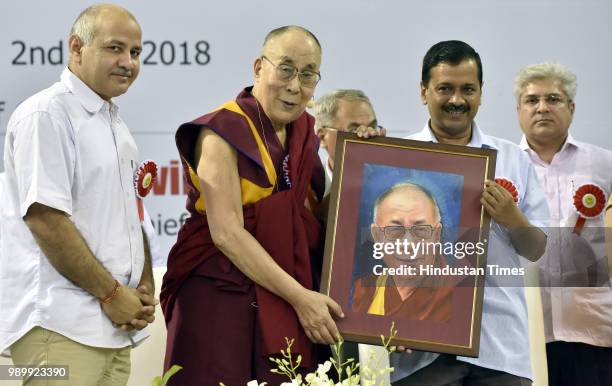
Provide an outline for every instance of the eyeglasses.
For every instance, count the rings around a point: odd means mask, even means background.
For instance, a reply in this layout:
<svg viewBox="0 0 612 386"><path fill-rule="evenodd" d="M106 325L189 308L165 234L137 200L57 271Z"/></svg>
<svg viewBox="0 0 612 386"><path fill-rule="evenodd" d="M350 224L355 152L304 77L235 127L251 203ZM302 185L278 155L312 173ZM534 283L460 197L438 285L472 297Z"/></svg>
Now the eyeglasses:
<svg viewBox="0 0 612 386"><path fill-rule="evenodd" d="M429 239L433 236L434 226L427 224L421 225L414 225L410 227L396 226L391 226L381 227L377 225L378 228L383 231L385 236L387 240L391 240L404 239L408 233L418 240L419 239Z"/></svg>
<svg viewBox="0 0 612 386"><path fill-rule="evenodd" d="M532 95L528 95L521 99L521 103L531 107L537 106L540 102L543 99L548 106L557 107L563 105L569 101L559 94L549 94L544 96Z"/></svg>
<svg viewBox="0 0 612 386"><path fill-rule="evenodd" d="M340 132L357 133L358 128L362 125L350 125L348 128L344 129L340 129L327 126L323 128L328 129ZM383 127L384 126L378 125L374 125L372 127L382 131Z"/></svg>
<svg viewBox="0 0 612 386"><path fill-rule="evenodd" d="M264 59L270 63L271 65L275 67L277 77L282 81L290 81L297 75L300 82L302 86L309 87L314 87L321 79L320 73L314 71L306 70L300 72L295 66L286 63L282 63L277 65L275 64L269 59L264 55L262 55L262 59Z"/></svg>

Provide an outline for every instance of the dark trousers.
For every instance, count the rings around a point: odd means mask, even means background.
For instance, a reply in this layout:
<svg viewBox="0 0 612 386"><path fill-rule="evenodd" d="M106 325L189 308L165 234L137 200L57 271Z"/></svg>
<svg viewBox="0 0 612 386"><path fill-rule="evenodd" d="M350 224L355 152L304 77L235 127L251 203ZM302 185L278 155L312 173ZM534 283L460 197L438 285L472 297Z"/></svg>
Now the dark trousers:
<svg viewBox="0 0 612 386"><path fill-rule="evenodd" d="M500 371L488 369L468 363L456 360L456 356L452 355L442 354L431 364L409 376L393 383L393 386L528 386L532 384L530 380Z"/></svg>
<svg viewBox="0 0 612 386"><path fill-rule="evenodd" d="M595 386L608 386L612 385L612 347L598 347L582 343L568 342L553 342L546 345L548 366L549 386L578 386L582 385Z"/></svg>

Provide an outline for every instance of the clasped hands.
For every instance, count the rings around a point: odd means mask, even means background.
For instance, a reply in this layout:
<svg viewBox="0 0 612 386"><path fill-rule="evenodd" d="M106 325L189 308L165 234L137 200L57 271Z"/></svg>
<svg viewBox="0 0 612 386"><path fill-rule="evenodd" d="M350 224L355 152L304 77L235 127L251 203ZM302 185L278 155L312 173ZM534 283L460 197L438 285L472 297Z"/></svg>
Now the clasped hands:
<svg viewBox="0 0 612 386"><path fill-rule="evenodd" d="M144 328L155 320L155 307L159 302L153 295L147 285L142 284L136 289L122 285L116 297L109 304L102 304L102 309L112 321L114 326L124 331L130 331L134 329L140 330Z"/></svg>

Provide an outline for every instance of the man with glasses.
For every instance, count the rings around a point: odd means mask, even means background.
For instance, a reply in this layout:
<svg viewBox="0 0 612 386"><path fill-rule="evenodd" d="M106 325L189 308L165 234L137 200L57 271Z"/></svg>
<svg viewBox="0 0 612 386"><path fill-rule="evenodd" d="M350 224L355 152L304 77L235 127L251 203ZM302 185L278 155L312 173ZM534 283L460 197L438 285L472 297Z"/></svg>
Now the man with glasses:
<svg viewBox="0 0 612 386"><path fill-rule="evenodd" d="M353 295L352 308L353 312L361 312L378 315L396 315L403 318L444 322L450 318L452 299L452 286L444 283L444 278L437 280L418 274L420 266L443 267L447 265L446 256L437 253L435 248L424 249L410 254L384 253L383 259L385 267L397 270L408 267L414 267L416 274L399 274L389 275L380 271L356 280ZM440 243L442 231L442 220L437 203L432 194L419 185L407 181L393 186L380 195L375 202L371 227L371 233L375 243L393 243L397 240L406 240L413 243L422 242L434 245Z"/></svg>
<svg viewBox="0 0 612 386"><path fill-rule="evenodd" d="M564 66L556 63L542 63L527 66L519 71L514 82L514 94L517 100L518 120L524 134L520 146L529 157L544 188L551 214L551 230L545 255L538 261L544 320L548 364L549 386L607 384L612 378L612 292L610 285L608 261L604 248L603 216L587 219L582 230L575 231L578 214L574 205L574 195L581 186L597 185L608 198L612 190L612 173L608 170L612 162L612 152L574 139L569 131L575 109L576 76Z"/></svg>
<svg viewBox="0 0 612 386"><path fill-rule="evenodd" d="M320 146L327 151L328 157L325 165L326 175L326 191L329 191L333 174L337 133L339 131L355 133L361 128L369 128L376 129L380 135L385 136L386 130L378 127L377 119L372 105L369 99L363 91L355 89L338 89L322 96L315 103L314 109L315 121L315 129L320 141Z"/></svg>
<svg viewBox="0 0 612 386"><path fill-rule="evenodd" d="M305 371L314 363L314 344L332 344L339 339L335 319L344 317L340 306L329 297L318 292L316 277L321 270L323 229L314 214L321 205L325 185L323 168L318 157L313 117L304 111L320 79L321 47L316 37L302 26L286 26L271 31L265 38L261 54L253 63L254 85L243 90L234 101L179 127L176 140L189 190L187 208L191 215L179 232L177 242L171 251L160 297L168 329L165 369L176 363L184 368L170 380L170 385L243 385L254 378L273 384L279 384L284 378L271 373L270 355L278 355L286 346L285 337L295 339L291 352L301 355Z"/></svg>
<svg viewBox="0 0 612 386"><path fill-rule="evenodd" d="M430 118L423 130L411 136L410 139L467 146L493 148L497 150L496 175L512 181L520 193L516 204L511 194L493 181L486 181L481 199L482 206L492 218L486 263L510 268L520 266L519 255L535 262L544 252L547 237L538 227L546 224L548 210L537 178L527 156L516 145L505 140L486 135L478 126L474 120L480 105L482 90L482 65L479 54L466 43L454 40L437 43L429 49L423 60L420 89L422 102L428 107ZM391 375L393 385L524 385L530 383L531 371L526 304L523 287L502 286L499 282L503 280L489 275L486 279L481 327L479 357L475 358L420 352L391 355L391 365L396 369Z"/></svg>

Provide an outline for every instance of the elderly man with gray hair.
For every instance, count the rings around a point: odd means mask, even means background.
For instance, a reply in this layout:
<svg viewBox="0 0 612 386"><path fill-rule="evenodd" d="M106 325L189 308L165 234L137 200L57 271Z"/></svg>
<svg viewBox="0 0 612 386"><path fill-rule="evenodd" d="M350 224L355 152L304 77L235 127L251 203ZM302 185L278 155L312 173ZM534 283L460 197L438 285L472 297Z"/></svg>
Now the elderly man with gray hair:
<svg viewBox="0 0 612 386"><path fill-rule="evenodd" d="M125 93L139 74L142 32L139 24L128 10L114 5L102 4L89 7L78 16L71 30L68 43L70 55L69 62L57 83L25 100L12 114L7 127L5 152L6 182L0 204L2 241L0 253L0 352L10 353L15 365L40 367L64 365L64 373L51 367L54 376L64 375L63 379L53 379L53 384L81 386L126 385L130 372L130 348L147 336L143 328L153 321L155 304L151 261L139 219L133 180L138 163L138 150L128 128L118 115L118 108L112 99ZM52 374L44 369L24 378L24 385L46 385L48 380L35 375Z"/></svg>
<svg viewBox="0 0 612 386"><path fill-rule="evenodd" d="M590 144L578 141L568 132L575 110L576 76L563 65L555 63L542 63L528 66L519 71L514 82L514 92L517 102L518 119L524 134L520 146L528 155L543 186L549 204L551 226L559 227L550 232L545 255L538 261L547 347L549 382L550 386L567 385L608 385L612 377L612 291L610 284L608 263L604 250L604 233L602 212L605 201L612 191L612 174L609 169L612 162L612 152Z"/></svg>
<svg viewBox="0 0 612 386"><path fill-rule="evenodd" d="M378 134L385 136L386 130L379 127L374 109L369 99L363 91L355 89L338 89L324 95L317 100L314 107L315 123L315 128L317 135L320 139L321 147L327 151L328 157L325 165L326 175L326 192L329 192L330 182L332 178L335 158L335 150L337 135L338 131L357 133L360 127L367 127L379 129Z"/></svg>

